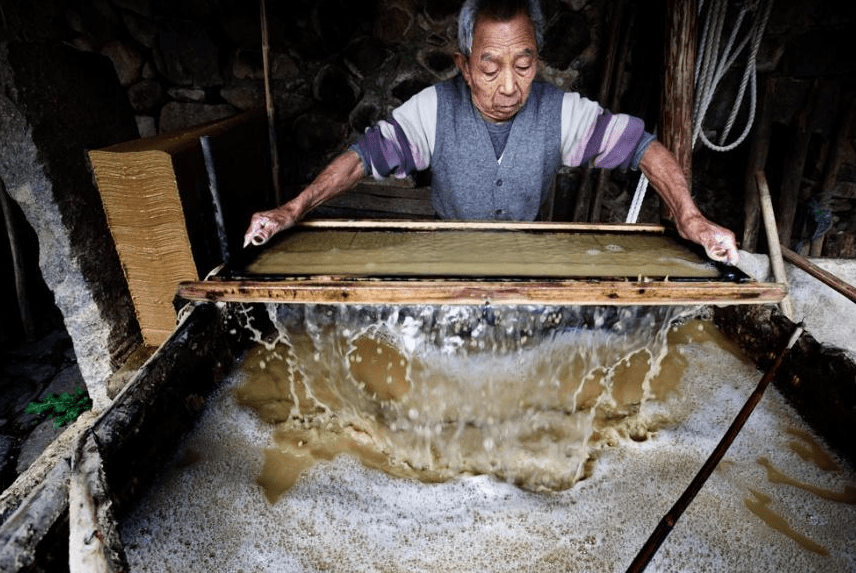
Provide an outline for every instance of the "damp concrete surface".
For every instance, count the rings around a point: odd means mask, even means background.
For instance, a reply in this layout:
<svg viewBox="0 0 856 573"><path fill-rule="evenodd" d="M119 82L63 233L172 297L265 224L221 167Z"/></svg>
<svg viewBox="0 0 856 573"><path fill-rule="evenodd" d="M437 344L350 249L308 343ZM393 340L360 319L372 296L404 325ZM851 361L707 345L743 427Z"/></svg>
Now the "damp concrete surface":
<svg viewBox="0 0 856 573"><path fill-rule="evenodd" d="M687 361L681 394L663 402L646 402L640 415L670 419L641 442L619 438L593 452L592 474L563 492L534 493L485 475L465 476L441 483L423 483L367 469L347 454L316 464L304 473L292 489L271 505L256 482L274 428L237 403L232 390L241 383L240 374L233 374L210 401L208 409L152 489L123 520L120 531L133 572L241 571L246 572L397 572L624 571L717 444L763 374L753 365L711 340L677 347ZM771 386L722 460L657 552L645 571L708 571L801 572L856 571L856 476L851 468L831 454L775 389Z"/></svg>

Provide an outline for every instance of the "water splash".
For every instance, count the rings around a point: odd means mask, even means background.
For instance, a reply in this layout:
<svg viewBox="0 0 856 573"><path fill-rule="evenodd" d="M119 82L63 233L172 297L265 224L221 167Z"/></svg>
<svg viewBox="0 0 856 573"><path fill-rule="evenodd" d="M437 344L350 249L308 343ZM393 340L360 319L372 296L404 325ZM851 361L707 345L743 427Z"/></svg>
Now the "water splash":
<svg viewBox="0 0 856 573"><path fill-rule="evenodd" d="M243 360L246 381L236 392L237 399L277 426L260 480L272 502L314 461L346 452L357 455L366 464L397 475L429 481L444 480L463 474L489 474L533 490L563 490L585 476L592 448L621 434L640 440L646 437L650 421L640 414L641 406L674 390L675 380L664 381L660 368L668 354L668 335L671 325L698 315L700 309L671 307L413 306L281 305L266 305L269 327L252 326L258 344Z"/></svg>

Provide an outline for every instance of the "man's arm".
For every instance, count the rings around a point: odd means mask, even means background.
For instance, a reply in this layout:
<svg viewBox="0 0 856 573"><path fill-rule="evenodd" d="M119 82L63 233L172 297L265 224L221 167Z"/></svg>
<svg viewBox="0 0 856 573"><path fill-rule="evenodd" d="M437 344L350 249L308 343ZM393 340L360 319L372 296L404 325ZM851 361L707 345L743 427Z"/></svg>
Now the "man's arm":
<svg viewBox="0 0 856 573"><path fill-rule="evenodd" d="M735 265L739 258L734 234L729 230L717 225L705 218L693 201L683 173L673 154L658 141L653 141L648 147L639 163L639 167L668 207L674 217L678 232L684 238L702 245L711 259Z"/></svg>
<svg viewBox="0 0 856 573"><path fill-rule="evenodd" d="M244 238L244 246L264 244L275 234L292 226L307 213L324 202L352 188L366 175L362 161L356 151L350 150L336 157L296 198L273 210L254 213Z"/></svg>

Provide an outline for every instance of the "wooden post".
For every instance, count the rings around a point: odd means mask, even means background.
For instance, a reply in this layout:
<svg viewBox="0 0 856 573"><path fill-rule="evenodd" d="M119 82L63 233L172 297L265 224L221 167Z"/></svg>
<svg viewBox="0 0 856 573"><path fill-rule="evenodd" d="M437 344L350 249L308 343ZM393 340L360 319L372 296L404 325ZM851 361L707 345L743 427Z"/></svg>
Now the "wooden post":
<svg viewBox="0 0 856 573"><path fill-rule="evenodd" d="M824 198L831 195L835 187L838 173L843 162L844 156L844 150L847 145L847 139L850 135L850 130L856 110L856 102L851 102L844 113L844 119L838 126L832 149L829 155L824 171L824 176L820 186L819 195ZM821 257L824 235L812 241L810 252L810 256L815 257Z"/></svg>
<svg viewBox="0 0 856 573"><path fill-rule="evenodd" d="M744 181L744 227L742 245L743 250L756 253L760 222L760 204L757 189L756 172L764 170L766 163L770 142L772 119L772 102L775 95L775 83L771 77L766 77L761 83L762 87L757 116L756 130L751 141Z"/></svg>
<svg viewBox="0 0 856 573"><path fill-rule="evenodd" d="M606 107L612 88L615 63L619 41L620 20L623 7L623 3L611 3L607 4L606 20L611 23L608 51L604 59L600 86L598 96L598 102ZM593 196L592 185L596 185L600 177L592 167L586 167L576 197L572 220L578 222L595 222L591 217Z"/></svg>
<svg viewBox="0 0 856 573"><path fill-rule="evenodd" d="M690 186L692 182L692 120L694 92L695 56L697 23L696 4L693 0L665 0L665 55L664 78L661 104L659 140L675 154ZM661 209L661 215L668 220L672 217L664 203Z"/></svg>
<svg viewBox="0 0 856 573"><path fill-rule="evenodd" d="M599 103L614 111L618 108L621 92L621 79L629 48L628 34L633 16L632 12L628 13L626 1L619 1L614 3L611 17L612 21L609 55L604 73L606 77L599 95ZM597 172L594 194L592 198L588 221L595 223L600 222L600 212L605 191L611 177L608 171L602 169Z"/></svg>
<svg viewBox="0 0 856 573"><path fill-rule="evenodd" d="M791 146L785 161L782 176L780 194L778 198L778 214L777 221L778 233L781 244L789 247L791 243L794 221L799 199L799 195L810 139L813 130L810 123L818 92L818 82L814 81L807 96L805 103L794 119L795 132L793 136Z"/></svg>

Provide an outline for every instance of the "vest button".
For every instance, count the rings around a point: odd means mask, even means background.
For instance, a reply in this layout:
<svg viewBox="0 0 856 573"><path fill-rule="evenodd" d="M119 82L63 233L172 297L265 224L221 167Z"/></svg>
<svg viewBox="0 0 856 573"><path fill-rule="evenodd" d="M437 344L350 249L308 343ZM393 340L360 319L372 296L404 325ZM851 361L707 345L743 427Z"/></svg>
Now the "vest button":
<svg viewBox="0 0 856 573"><path fill-rule="evenodd" d="M502 187L503 183L502 179L498 179L496 182L496 186L500 187L501 185Z"/></svg>

